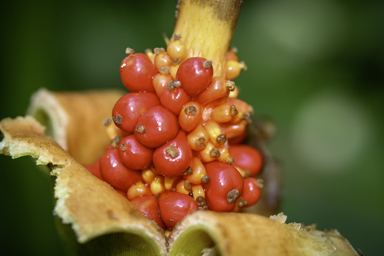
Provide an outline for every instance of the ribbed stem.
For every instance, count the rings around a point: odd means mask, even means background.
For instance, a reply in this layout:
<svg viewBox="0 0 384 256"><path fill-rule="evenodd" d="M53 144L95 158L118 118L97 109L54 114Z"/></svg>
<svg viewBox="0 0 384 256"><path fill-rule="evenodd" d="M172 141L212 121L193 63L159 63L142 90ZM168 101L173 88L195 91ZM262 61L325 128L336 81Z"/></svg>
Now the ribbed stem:
<svg viewBox="0 0 384 256"><path fill-rule="evenodd" d="M225 76L225 59L237 22L240 12L240 8L243 2L242 0L224 0L220 1L214 0L179 0L177 8L177 16L174 34L180 34L188 49L188 57L203 57L213 61L214 76Z"/></svg>

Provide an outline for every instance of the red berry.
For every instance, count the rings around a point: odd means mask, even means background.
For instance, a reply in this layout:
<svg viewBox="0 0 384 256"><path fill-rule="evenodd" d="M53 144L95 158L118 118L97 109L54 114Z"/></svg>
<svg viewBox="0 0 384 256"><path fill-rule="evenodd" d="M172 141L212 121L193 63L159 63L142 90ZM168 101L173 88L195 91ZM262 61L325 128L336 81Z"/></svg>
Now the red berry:
<svg viewBox="0 0 384 256"><path fill-rule="evenodd" d="M149 166L152 162L153 149L146 147L139 142L137 140L133 134L126 137L121 140L118 146L118 151L119 157L122 163L127 167L131 169L140 170L145 168Z"/></svg>
<svg viewBox="0 0 384 256"><path fill-rule="evenodd" d="M241 195L243 191L243 187L244 183L241 174L232 166L228 164L215 161L205 164L206 171L209 176L209 183L207 184L203 183L203 186L206 192L206 202L209 208L209 209L220 212L228 212L232 210L235 206L236 199Z"/></svg>
<svg viewBox="0 0 384 256"><path fill-rule="evenodd" d="M121 190L126 191L134 184L139 181L142 181L141 172L127 168L124 164L120 161L117 148L113 148L109 146L103 154L100 159L100 172L103 179L108 183L114 187Z"/></svg>
<svg viewBox="0 0 384 256"><path fill-rule="evenodd" d="M134 133L138 141L144 145L151 148L156 148L162 145L168 141L176 137L179 130L179 126L177 118L174 114L162 106L160 105L151 108L144 113L139 119L136 124L136 127Z"/></svg>
<svg viewBox="0 0 384 256"><path fill-rule="evenodd" d="M183 173L189 166L193 158L192 150L189 144L187 139L186 134L183 130L180 130L177 136L172 140L160 147L155 150L153 156L153 163L155 167L158 172L166 177L174 177Z"/></svg>
<svg viewBox="0 0 384 256"><path fill-rule="evenodd" d="M194 58L189 58L183 61L180 65L177 72L176 77L181 83L181 86L186 92L189 96L193 97L204 91L209 85L211 81L213 73L213 69L210 62L204 58L198 57L192 57Z"/></svg>
<svg viewBox="0 0 384 256"><path fill-rule="evenodd" d="M134 92L144 92L142 91L151 92L155 92L155 91L152 85L152 78L158 73L154 65L148 57L147 55L140 53L130 54L129 56L125 57L121 64L120 69L120 74L122 81L124 85L129 91Z"/></svg>
<svg viewBox="0 0 384 256"><path fill-rule="evenodd" d="M251 177L244 179L244 188L241 197L247 201L246 207L254 205L260 198L260 189L255 178Z"/></svg>
<svg viewBox="0 0 384 256"><path fill-rule="evenodd" d="M256 149L246 145L234 145L229 147L229 153L232 158L234 158L234 164L244 170L248 170L249 171L251 176L255 176L256 175L261 171L263 164L263 160L260 152Z"/></svg>
<svg viewBox="0 0 384 256"><path fill-rule="evenodd" d="M103 180L103 179L100 173L99 160L97 161L93 164L89 165L83 165L85 168L95 176L101 180Z"/></svg>
<svg viewBox="0 0 384 256"><path fill-rule="evenodd" d="M116 103L113 109L112 114L113 120L117 127L124 131L128 133L134 133L135 125L140 116L146 111L152 107L161 104L159 98L153 93L147 93L143 92L141 93L129 93L121 97Z"/></svg>
<svg viewBox="0 0 384 256"><path fill-rule="evenodd" d="M186 103L189 102L190 99L186 92L181 88L177 87L171 90L168 89L164 90L160 98L161 104L168 109L173 113L178 116L179 115L181 110Z"/></svg>
<svg viewBox="0 0 384 256"><path fill-rule="evenodd" d="M163 192L159 197L159 206L161 217L163 221L168 228L172 228L183 218L187 215L192 213L198 210L198 207L196 203L193 198L188 195L177 192Z"/></svg>
<svg viewBox="0 0 384 256"><path fill-rule="evenodd" d="M163 229L165 229L165 226L160 217L159 208L159 204L158 200L155 196L151 195L147 195L143 196L137 197L129 201L141 212L141 213L149 219L154 221Z"/></svg>

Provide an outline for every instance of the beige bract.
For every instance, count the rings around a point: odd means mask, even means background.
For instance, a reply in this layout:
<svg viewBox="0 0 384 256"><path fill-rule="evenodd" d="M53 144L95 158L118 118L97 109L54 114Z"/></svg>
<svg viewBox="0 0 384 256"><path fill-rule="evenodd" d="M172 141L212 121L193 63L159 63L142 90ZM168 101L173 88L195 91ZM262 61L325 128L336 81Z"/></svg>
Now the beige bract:
<svg viewBox="0 0 384 256"><path fill-rule="evenodd" d="M270 218L255 214L245 213L219 213L208 211L198 211L184 218L175 228L167 240L162 229L154 222L145 217L125 198L119 194L108 184L95 177L79 163L75 155L82 158L87 146L84 141L92 140L99 148L91 150L97 154L98 150L105 148L105 136L103 129L96 128L108 114L114 103L121 93L106 91L81 92L77 93L54 93L44 90L35 96L29 113L38 113L38 117L44 116L45 124L49 125L50 133L59 138L66 138L63 144L68 146L68 151L63 149L53 138L45 134L45 127L40 124L32 116L3 119L0 123L0 128L5 137L0 144L0 153L16 158L29 155L37 159L35 164L48 166L51 170L51 175L55 176L54 196L56 200L55 213L64 224L70 224L77 237L74 247L85 247L77 252L87 250L100 255L132 255L273 255L279 256L290 255L357 255L352 246L337 231L321 232L311 226L307 227L297 224L285 224L286 216L281 214ZM96 130L86 133L79 125L85 122ZM60 122L55 113L61 113L60 117L65 117L72 122ZM69 107L74 102L78 98L79 108ZM96 159L98 155L91 155L83 159ZM80 138L78 144L75 138Z"/></svg>

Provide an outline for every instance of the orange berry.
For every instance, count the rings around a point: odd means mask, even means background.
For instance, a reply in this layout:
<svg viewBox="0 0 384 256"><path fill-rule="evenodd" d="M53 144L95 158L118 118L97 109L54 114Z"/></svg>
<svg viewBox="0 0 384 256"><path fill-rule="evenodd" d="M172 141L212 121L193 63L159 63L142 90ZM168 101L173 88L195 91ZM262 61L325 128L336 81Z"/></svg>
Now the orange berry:
<svg viewBox="0 0 384 256"><path fill-rule="evenodd" d="M222 138L223 138L223 134L220 127L215 121L210 120L205 123L204 122L204 127L207 132L208 132L211 143L216 146L222 145L226 142L222 143L222 139L219 139L219 141L217 141L219 137Z"/></svg>
<svg viewBox="0 0 384 256"><path fill-rule="evenodd" d="M191 185L189 181L184 179L182 179L177 183L176 188L176 192L183 193L183 194L187 194L187 195L189 194L191 189Z"/></svg>
<svg viewBox="0 0 384 256"><path fill-rule="evenodd" d="M158 176L156 176L150 185L150 189L153 195L158 195L165 191L164 181L164 177L160 175Z"/></svg>
<svg viewBox="0 0 384 256"><path fill-rule="evenodd" d="M159 52L161 53L157 53L154 59L154 63L157 70L158 68L158 70L163 67L170 67L172 64L172 60L170 56L169 56L167 52Z"/></svg>
<svg viewBox="0 0 384 256"><path fill-rule="evenodd" d="M227 103L225 103L213 108L213 111L211 117L212 120L218 123L225 123L231 121L233 117L237 115L238 113L234 105Z"/></svg>
<svg viewBox="0 0 384 256"><path fill-rule="evenodd" d="M192 192L194 200L196 201L196 199L200 196L204 198L205 198L205 193L203 188L202 185L192 185Z"/></svg>
<svg viewBox="0 0 384 256"><path fill-rule="evenodd" d="M236 107L239 111L240 112L248 112L252 111L250 105L246 102L239 99L230 99L229 98L228 103L235 105Z"/></svg>
<svg viewBox="0 0 384 256"><path fill-rule="evenodd" d="M212 80L208 88L198 95L196 98L197 101L204 105L211 102L214 105L218 105L224 103L227 99L229 95L229 91L226 85L226 81L224 78L217 76L213 77L212 76Z"/></svg>
<svg viewBox="0 0 384 256"><path fill-rule="evenodd" d="M176 41L175 37L174 35L173 39L175 39L169 43L167 47L167 51L169 55L170 55L172 59L178 59L184 60L187 56L187 48L185 44L181 41L179 37L178 36Z"/></svg>
<svg viewBox="0 0 384 256"><path fill-rule="evenodd" d="M156 176L156 174L149 168L145 168L147 169L142 170L142 177L145 182L149 184L153 181Z"/></svg>
<svg viewBox="0 0 384 256"><path fill-rule="evenodd" d="M247 68L244 62L240 62L233 60L228 60L226 63L226 79L231 80L232 80L238 77L240 73L241 70L246 70Z"/></svg>
<svg viewBox="0 0 384 256"><path fill-rule="evenodd" d="M167 88L167 86L172 80L170 74L165 74L159 73L155 75L152 81L152 83L158 97L160 97Z"/></svg>
<svg viewBox="0 0 384 256"><path fill-rule="evenodd" d="M177 79L176 78L177 71L180 65L174 65L170 66L170 74L173 80Z"/></svg>
<svg viewBox="0 0 384 256"><path fill-rule="evenodd" d="M246 132L247 121L243 120L236 124L224 124L221 126L223 130L223 133L227 135L226 136L228 140L236 137L239 136L243 135L244 132Z"/></svg>
<svg viewBox="0 0 384 256"><path fill-rule="evenodd" d="M193 101L191 101L184 105L184 106L180 112L179 118L179 122L180 126L184 131L189 132L193 130L196 127L200 120L202 115L202 107L200 103Z"/></svg>
<svg viewBox="0 0 384 256"><path fill-rule="evenodd" d="M233 88L234 86L233 90L231 90L228 97L231 98L237 98L240 92L240 91L239 87L234 84L233 83Z"/></svg>
<svg viewBox="0 0 384 256"><path fill-rule="evenodd" d="M206 171L204 166L200 159L198 157L194 157L190 165L193 171L193 173L189 175L184 175L184 178L188 180L193 184L201 184L201 179L206 175Z"/></svg>
<svg viewBox="0 0 384 256"><path fill-rule="evenodd" d="M219 149L220 155L217 160L221 162L227 163L228 164L232 164L234 163L234 159L230 156L228 149L226 146L223 145L221 146L216 147Z"/></svg>
<svg viewBox="0 0 384 256"><path fill-rule="evenodd" d="M192 150L199 151L205 148L205 146L209 139L210 138L208 133L201 124L197 125L195 129L187 135L187 139L192 149Z"/></svg>
<svg viewBox="0 0 384 256"><path fill-rule="evenodd" d="M201 158L202 162L211 162L215 160L219 157L220 152L219 152L217 147L216 147L210 142L208 142L206 146L203 150L199 151L198 152L198 156Z"/></svg>
<svg viewBox="0 0 384 256"><path fill-rule="evenodd" d="M148 185L145 184L141 182L137 182L137 183L129 188L127 194L128 199L130 200L136 197L144 195L151 195L151 192L148 186Z"/></svg>
<svg viewBox="0 0 384 256"><path fill-rule="evenodd" d="M239 112L236 116L235 115L231 121L231 123L238 123L242 120L247 120L250 124L251 122L250 116L253 114L253 110L251 106L247 103L246 102L239 99L233 99L233 98L228 100L228 103L234 105L238 111Z"/></svg>
<svg viewBox="0 0 384 256"><path fill-rule="evenodd" d="M167 191L169 191L175 189L176 185L180 178L180 176L175 176L177 177L165 177L164 180L164 186Z"/></svg>

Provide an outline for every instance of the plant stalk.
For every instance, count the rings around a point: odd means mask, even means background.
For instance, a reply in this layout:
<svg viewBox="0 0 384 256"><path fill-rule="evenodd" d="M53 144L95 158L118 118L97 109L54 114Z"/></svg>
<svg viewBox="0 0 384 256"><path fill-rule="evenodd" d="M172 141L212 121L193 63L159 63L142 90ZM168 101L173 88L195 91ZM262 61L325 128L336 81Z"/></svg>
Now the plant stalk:
<svg viewBox="0 0 384 256"><path fill-rule="evenodd" d="M203 57L213 61L214 76L221 76L225 78L225 66L226 54L233 36L236 25L239 17L242 0L225 0L221 1L213 0L179 0L177 7L176 22L174 34L180 34L184 43L186 44L188 51L188 57Z"/></svg>

